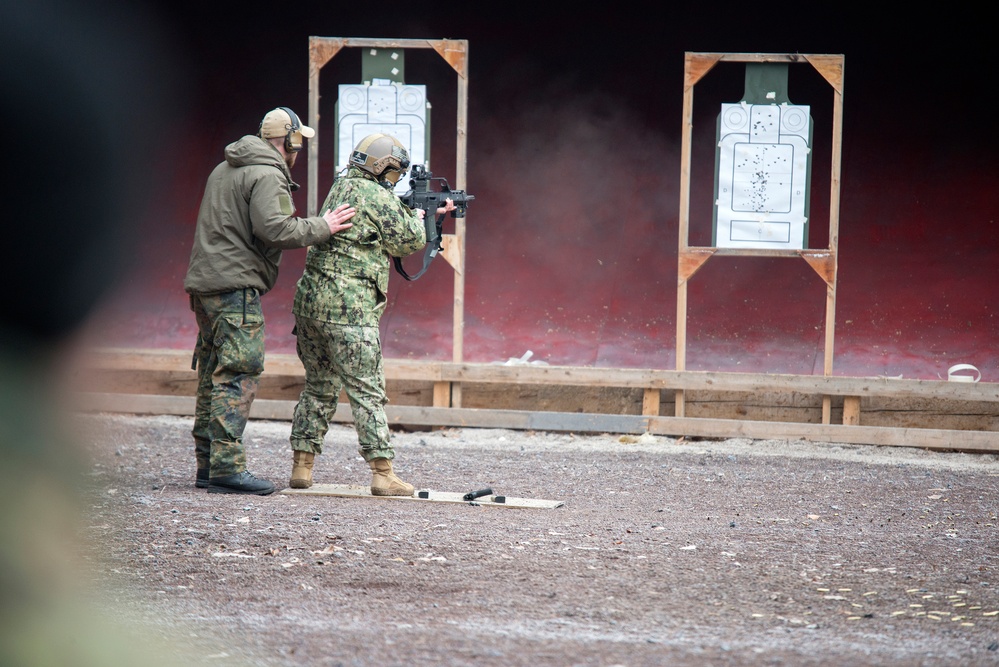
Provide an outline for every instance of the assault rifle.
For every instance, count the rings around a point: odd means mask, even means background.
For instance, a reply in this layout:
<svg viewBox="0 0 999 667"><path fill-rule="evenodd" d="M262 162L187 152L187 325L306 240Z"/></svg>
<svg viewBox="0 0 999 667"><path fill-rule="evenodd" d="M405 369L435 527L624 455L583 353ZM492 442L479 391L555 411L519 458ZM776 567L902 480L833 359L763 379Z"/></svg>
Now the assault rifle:
<svg viewBox="0 0 999 667"><path fill-rule="evenodd" d="M430 263L440 250L442 242L442 228L445 214L437 215L437 209L445 206L445 199L451 199L456 208L450 213L453 218L465 218L468 202L474 199L473 195L467 194L462 190L451 190L445 178L435 177L422 164L413 164L411 170L410 189L399 198L413 210L420 209L425 211L424 221L426 232L427 244L424 253L424 260L422 269L414 275L410 275L403 269L401 258L393 258L397 272L409 281L417 280L427 269ZM432 180L441 181L441 191L432 191L429 186Z"/></svg>

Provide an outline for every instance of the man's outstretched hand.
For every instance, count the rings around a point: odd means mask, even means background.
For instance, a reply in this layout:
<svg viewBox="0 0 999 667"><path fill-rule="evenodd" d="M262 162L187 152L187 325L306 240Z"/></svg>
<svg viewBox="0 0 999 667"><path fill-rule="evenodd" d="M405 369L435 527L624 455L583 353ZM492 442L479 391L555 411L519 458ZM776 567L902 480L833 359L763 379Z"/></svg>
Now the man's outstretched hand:
<svg viewBox="0 0 999 667"><path fill-rule="evenodd" d="M347 204L342 204L335 209L329 210L322 216L329 226L331 235L352 227L352 223L345 222L353 217L357 213L355 209Z"/></svg>

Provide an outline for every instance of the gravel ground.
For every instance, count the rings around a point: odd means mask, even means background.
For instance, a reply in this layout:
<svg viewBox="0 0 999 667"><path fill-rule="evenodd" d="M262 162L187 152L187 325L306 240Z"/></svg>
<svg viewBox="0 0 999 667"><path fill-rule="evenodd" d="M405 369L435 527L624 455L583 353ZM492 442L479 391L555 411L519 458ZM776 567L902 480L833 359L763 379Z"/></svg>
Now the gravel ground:
<svg viewBox="0 0 999 667"><path fill-rule="evenodd" d="M698 440L463 429L395 433L396 471L419 488L461 492L487 486L506 496L564 501L557 509L521 509L369 498L216 495L195 488L190 418L154 416L80 416L78 432L93 456L84 511L84 550L99 609L157 647L157 657L183 664L236 665L837 665L999 665L998 465L996 456L780 441ZM250 470L284 487L290 472L289 423L252 421L245 432ZM316 483L365 484L369 478L351 426L334 426L316 468Z"/></svg>

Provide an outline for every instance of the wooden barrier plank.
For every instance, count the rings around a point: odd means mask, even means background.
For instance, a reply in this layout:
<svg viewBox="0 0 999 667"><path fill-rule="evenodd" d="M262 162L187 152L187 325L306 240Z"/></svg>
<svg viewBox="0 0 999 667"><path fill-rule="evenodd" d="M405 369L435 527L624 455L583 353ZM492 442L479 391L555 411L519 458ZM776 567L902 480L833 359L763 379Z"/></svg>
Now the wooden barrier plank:
<svg viewBox="0 0 999 667"><path fill-rule="evenodd" d="M972 383L878 377L857 377L721 372L557 366L514 365L385 359L386 380L417 380L434 382L560 385L691 391L728 392L790 391L827 396L878 396L900 398L918 397L972 401L999 402L999 383L991 382ZM190 368L191 352L179 350L126 350L104 349L96 351L81 363L90 370L126 370L134 372L183 371L193 374ZM295 355L268 354L264 377L283 376L304 377L304 369Z"/></svg>
<svg viewBox="0 0 999 667"><path fill-rule="evenodd" d="M726 419L714 419L603 414L406 406L388 406L385 411L391 425L442 426L587 433L617 433L634 434L649 433L674 437L686 436L720 438L784 439L834 443L916 447L932 449L999 452L999 432L917 428L902 428L829 424L809 424ZM131 394L78 394L76 409L89 412L113 412L147 414L193 415L194 397L168 397ZM291 420L296 402L257 399L251 409L251 418ZM332 420L338 422L351 421L349 405L340 403Z"/></svg>

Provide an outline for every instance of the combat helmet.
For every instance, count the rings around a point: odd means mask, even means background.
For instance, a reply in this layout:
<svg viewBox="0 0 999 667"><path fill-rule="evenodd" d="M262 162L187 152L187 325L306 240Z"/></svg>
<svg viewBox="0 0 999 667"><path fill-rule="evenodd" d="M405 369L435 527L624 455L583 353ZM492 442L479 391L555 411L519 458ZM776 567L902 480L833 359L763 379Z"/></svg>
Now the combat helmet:
<svg viewBox="0 0 999 667"><path fill-rule="evenodd" d="M408 152L399 140L392 136L382 133L376 133L367 136L358 143L350 157L349 162L376 177L384 185L394 186L408 169L410 165Z"/></svg>

